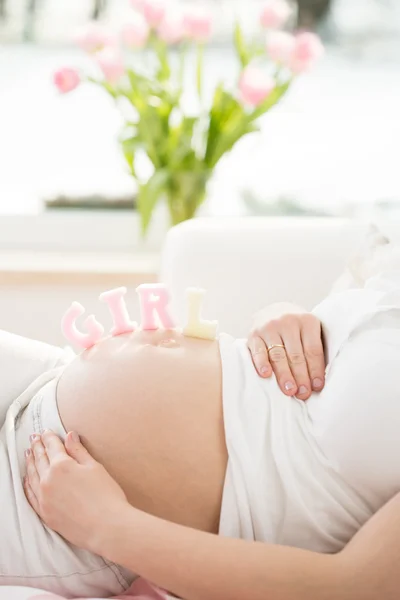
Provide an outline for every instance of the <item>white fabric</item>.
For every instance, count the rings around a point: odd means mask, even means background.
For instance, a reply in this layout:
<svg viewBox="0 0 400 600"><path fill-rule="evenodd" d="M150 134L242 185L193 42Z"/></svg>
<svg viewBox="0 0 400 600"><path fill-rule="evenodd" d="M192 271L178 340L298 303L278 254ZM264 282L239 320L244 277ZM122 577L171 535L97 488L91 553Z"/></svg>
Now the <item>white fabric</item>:
<svg viewBox="0 0 400 600"><path fill-rule="evenodd" d="M360 246L354 254L348 260L345 270L334 283L331 292L342 291L347 289L360 288L364 286L367 279L381 272L390 265L400 269L400 248L392 243L389 239L375 224L371 224Z"/></svg>
<svg viewBox="0 0 400 600"><path fill-rule="evenodd" d="M72 351L66 350L43 343L28 339L0 330L0 427L3 425L6 413L11 403L40 375L67 362L74 356Z"/></svg>
<svg viewBox="0 0 400 600"><path fill-rule="evenodd" d="M85 596L111 596L123 592L131 582L125 579L126 572L96 556L72 546L57 534L46 527L29 505L25 497L22 485L22 479L25 470L24 459L24 450L30 446L29 436L50 428L62 438L66 435L59 417L56 400L57 379L73 355L72 353L7 334L1 333L0 364L1 412L7 411L5 422L1 423L0 436L0 504L1 508L0 527L0 586L13 585L35 585L41 588L70 597ZM28 384L27 389L18 394Z"/></svg>
<svg viewBox="0 0 400 600"><path fill-rule="evenodd" d="M340 550L370 516L400 490L400 410L398 376L400 364L400 271L369 280L365 289L347 291L330 296L313 310L324 324L329 359L325 389L319 394L313 394L307 403L284 397L274 380L262 380L255 372L245 343L225 336L221 340L221 354L223 363L224 413L229 460L221 519L221 534L300 547L316 551L333 552Z"/></svg>
<svg viewBox="0 0 400 600"><path fill-rule="evenodd" d="M55 600L47 597L50 595L44 590L36 588L31 587L13 586L5 586L0 588L0 600Z"/></svg>
<svg viewBox="0 0 400 600"><path fill-rule="evenodd" d="M168 234L162 257L161 280L167 284L171 292L173 311L178 323L182 323L185 317L185 299L184 292L187 287L198 286L206 289L204 308L204 318L219 320L220 331L228 332L236 337L246 337L251 327L253 313L274 302L289 301L310 309L323 299L329 292L335 279L343 272L349 256L358 248L369 224L344 219L296 218L246 218L196 219L173 228Z"/></svg>

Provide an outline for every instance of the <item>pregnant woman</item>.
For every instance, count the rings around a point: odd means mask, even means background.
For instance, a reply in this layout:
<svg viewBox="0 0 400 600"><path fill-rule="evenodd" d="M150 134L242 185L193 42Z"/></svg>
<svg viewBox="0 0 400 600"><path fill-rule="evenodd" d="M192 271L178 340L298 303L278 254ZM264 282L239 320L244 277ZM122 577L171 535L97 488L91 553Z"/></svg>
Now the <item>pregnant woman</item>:
<svg viewBox="0 0 400 600"><path fill-rule="evenodd" d="M189 600L277 598L284 599L377 598L386 584L386 600L398 597L397 570L391 571L395 554L396 518L389 527L387 515L400 510L396 501L372 521L345 550L341 551L363 524L400 489L400 468L394 459L399 453L400 406L396 382L400 355L400 307L397 283L381 277L367 283L365 288L331 296L289 332L272 321L263 335L252 337L253 358L261 373L268 374L266 341L282 392L275 378L258 376L246 343L223 335L218 343L190 339L172 331L141 332L109 339L72 361L40 376L10 407L0 438L2 529L0 548L0 573L3 585L32 585L68 595L104 595L120 592L139 574ZM322 383L319 319L323 323L328 361L325 387L319 395L309 392ZM19 478L24 473L23 452L33 431L32 448L26 453L27 471L25 490L31 505L43 520L72 543L46 528L26 502ZM381 553L372 537L383 533ZM65 440L67 452L61 442L49 429ZM295 546L304 550L285 549L281 546Z"/></svg>

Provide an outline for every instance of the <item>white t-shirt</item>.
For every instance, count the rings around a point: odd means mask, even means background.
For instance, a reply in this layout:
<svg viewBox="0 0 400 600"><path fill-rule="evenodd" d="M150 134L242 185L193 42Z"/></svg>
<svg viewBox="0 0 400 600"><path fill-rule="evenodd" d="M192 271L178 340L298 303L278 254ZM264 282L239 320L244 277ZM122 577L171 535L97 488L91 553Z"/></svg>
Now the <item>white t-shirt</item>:
<svg viewBox="0 0 400 600"><path fill-rule="evenodd" d="M221 535L293 546L324 552L336 552L342 548L370 516L400 490L400 272L384 274L369 280L363 289L346 291L331 295L313 310L323 323L328 360L325 389L319 394L315 394L305 403L295 398L288 398L280 391L275 379L264 380L256 373L245 341L222 335L220 341L223 372L224 418L229 459L222 508L220 528Z"/></svg>

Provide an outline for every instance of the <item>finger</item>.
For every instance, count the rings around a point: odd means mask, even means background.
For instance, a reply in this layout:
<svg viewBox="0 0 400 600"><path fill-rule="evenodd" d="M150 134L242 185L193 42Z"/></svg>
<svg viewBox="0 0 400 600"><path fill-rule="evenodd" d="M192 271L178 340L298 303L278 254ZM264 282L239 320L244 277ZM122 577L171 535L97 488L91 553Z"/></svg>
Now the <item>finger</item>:
<svg viewBox="0 0 400 600"><path fill-rule="evenodd" d="M324 387L325 379L325 359L322 339L321 326L320 322L315 318L305 320L301 329L301 336L303 348L312 385L313 390L319 391Z"/></svg>
<svg viewBox="0 0 400 600"><path fill-rule="evenodd" d="M268 352L271 365L279 385L284 394L291 396L295 395L297 391L297 386L289 365L285 348L279 346L283 346L283 341L280 335L277 333L267 331L266 333L265 340L267 344L267 348L271 348Z"/></svg>
<svg viewBox="0 0 400 600"><path fill-rule="evenodd" d="M35 463L36 469L40 478L42 478L47 472L49 468L49 462L46 451L41 439L41 436L37 434L33 434L30 438L31 442L31 447L33 454L33 458Z"/></svg>
<svg viewBox="0 0 400 600"><path fill-rule="evenodd" d="M25 477L23 483L24 491L27 499L29 503L35 512L38 514L40 513L40 506L36 496L33 491L30 485L29 481L27 477Z"/></svg>
<svg viewBox="0 0 400 600"><path fill-rule="evenodd" d="M32 451L31 449L27 449L25 452L26 474L29 484L29 485L37 497L39 493L40 483L40 479L36 467Z"/></svg>
<svg viewBox="0 0 400 600"><path fill-rule="evenodd" d="M268 353L265 342L262 338L257 335L251 335L248 341L248 346L252 357L253 363L259 375L263 377L270 377L273 371L271 365L269 361Z"/></svg>
<svg viewBox="0 0 400 600"><path fill-rule="evenodd" d="M41 436L43 445L44 445L49 461L51 462L67 454L66 450L64 445L60 439L53 431L49 430L45 430Z"/></svg>
<svg viewBox="0 0 400 600"><path fill-rule="evenodd" d="M282 330L282 338L285 345L288 362L297 386L297 390L296 397L302 400L305 400L309 398L311 394L311 384L308 371L306 359L304 353L299 328L292 328L286 332Z"/></svg>
<svg viewBox="0 0 400 600"><path fill-rule="evenodd" d="M68 454L75 460L80 464L84 465L91 464L96 462L95 460L84 447L81 443L79 436L76 432L69 432L66 438L65 442L65 446Z"/></svg>

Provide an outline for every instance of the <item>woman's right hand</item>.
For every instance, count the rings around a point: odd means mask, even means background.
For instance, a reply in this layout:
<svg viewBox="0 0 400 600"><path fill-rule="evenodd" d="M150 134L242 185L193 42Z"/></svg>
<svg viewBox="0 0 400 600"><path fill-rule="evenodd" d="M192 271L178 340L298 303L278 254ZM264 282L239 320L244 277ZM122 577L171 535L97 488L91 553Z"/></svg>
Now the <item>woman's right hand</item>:
<svg viewBox="0 0 400 600"><path fill-rule="evenodd" d="M295 396L302 400L307 400L313 391L320 391L324 388L325 376L325 361L322 337L321 323L314 315L292 304L286 303L277 303L268 307L256 315L253 329L248 339L248 345L256 369L261 377L267 378L274 374L283 393L289 396Z"/></svg>
<svg viewBox="0 0 400 600"><path fill-rule="evenodd" d="M46 431L41 435L31 435L31 447L25 453L27 475L24 481L24 487L27 498L32 507L45 524L57 532L70 542L81 548L98 553L98 545L102 535L101 527L113 518L114 514L121 514L130 507L123 491L102 465L91 456L81 443L77 434L69 433L64 443L51 431Z"/></svg>

